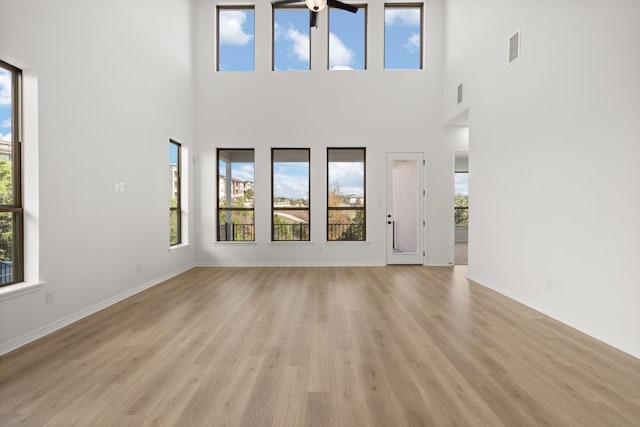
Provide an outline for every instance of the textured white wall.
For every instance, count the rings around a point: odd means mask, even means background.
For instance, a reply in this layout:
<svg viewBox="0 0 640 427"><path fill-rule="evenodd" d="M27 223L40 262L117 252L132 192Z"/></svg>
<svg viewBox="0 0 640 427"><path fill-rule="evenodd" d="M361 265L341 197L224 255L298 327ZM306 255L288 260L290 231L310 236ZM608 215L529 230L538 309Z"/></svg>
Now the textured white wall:
<svg viewBox="0 0 640 427"><path fill-rule="evenodd" d="M640 2L486 1L450 0L446 4L445 121L469 107L470 127L471 216L469 264L469 277L640 358L640 321L637 261L640 254L640 170L637 166L640 150ZM521 29L521 58L507 66L507 38L517 29ZM465 102L455 106L455 87L462 81L465 86Z"/></svg>
<svg viewBox="0 0 640 427"><path fill-rule="evenodd" d="M34 100L27 99L25 124L31 129L37 121L37 134L25 134L25 151L39 150L39 166L27 161L25 190L30 198L28 182L39 181L39 200L28 202L27 221L36 221L35 214L39 214L39 257L31 257L39 266L27 265L30 281L44 280L45 286L32 293L0 300L0 353L171 274L193 264L193 250L189 247L168 252L168 205L167 170L169 137L188 145L193 144L193 110L191 36L192 7L189 0L153 0L94 2L67 0L49 2L32 0L16 1L0 0L0 57L24 69L30 93L37 89L37 112L32 111ZM114 193L112 184L116 182L125 182L125 193ZM45 304L44 290L54 292L54 303ZM28 252L34 249L32 236L27 236ZM142 263L142 272L137 271L137 263Z"/></svg>

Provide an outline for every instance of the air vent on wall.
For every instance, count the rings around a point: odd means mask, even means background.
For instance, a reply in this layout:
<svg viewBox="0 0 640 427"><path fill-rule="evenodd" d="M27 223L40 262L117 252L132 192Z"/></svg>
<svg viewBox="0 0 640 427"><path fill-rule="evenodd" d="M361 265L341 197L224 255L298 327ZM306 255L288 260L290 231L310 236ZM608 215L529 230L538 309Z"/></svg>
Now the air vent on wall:
<svg viewBox="0 0 640 427"><path fill-rule="evenodd" d="M517 30L509 39L509 46L508 59L508 63L511 63L518 59L520 51L520 30Z"/></svg>
<svg viewBox="0 0 640 427"><path fill-rule="evenodd" d="M459 104L462 102L463 98L463 84L459 84L457 87L457 104Z"/></svg>

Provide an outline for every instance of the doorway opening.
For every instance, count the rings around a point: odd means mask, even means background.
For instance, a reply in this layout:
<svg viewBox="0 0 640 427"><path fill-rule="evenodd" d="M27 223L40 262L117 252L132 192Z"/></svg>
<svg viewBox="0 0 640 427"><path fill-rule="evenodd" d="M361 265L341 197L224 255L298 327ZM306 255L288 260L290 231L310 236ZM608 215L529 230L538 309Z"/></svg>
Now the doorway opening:
<svg viewBox="0 0 640 427"><path fill-rule="evenodd" d="M454 155L454 265L468 265L469 217L469 156L468 152L456 152Z"/></svg>
<svg viewBox="0 0 640 427"><path fill-rule="evenodd" d="M424 264L424 256L423 243L424 237L423 204L424 190L424 157L422 153L387 153L387 250L387 264Z"/></svg>

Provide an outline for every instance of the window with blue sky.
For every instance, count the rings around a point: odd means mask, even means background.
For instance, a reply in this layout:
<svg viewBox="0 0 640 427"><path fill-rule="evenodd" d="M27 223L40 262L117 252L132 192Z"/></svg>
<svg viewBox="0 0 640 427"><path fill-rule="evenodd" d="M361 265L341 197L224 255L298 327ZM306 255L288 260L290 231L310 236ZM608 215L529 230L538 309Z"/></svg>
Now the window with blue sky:
<svg viewBox="0 0 640 427"><path fill-rule="evenodd" d="M423 31L422 26L422 3L415 6L401 5L385 5L384 60L384 69L422 69L422 52L423 40L422 35Z"/></svg>
<svg viewBox="0 0 640 427"><path fill-rule="evenodd" d="M9 143L13 140L11 138L12 132L12 73L8 70L0 67L0 140Z"/></svg>
<svg viewBox="0 0 640 427"><path fill-rule="evenodd" d="M305 7L279 7L273 9L273 70L277 71L296 70L310 70L310 43L309 10Z"/></svg>
<svg viewBox="0 0 640 427"><path fill-rule="evenodd" d="M365 170L366 148L327 148L327 241L366 241L365 178Z"/></svg>
<svg viewBox="0 0 640 427"><path fill-rule="evenodd" d="M310 241L310 148L272 148L272 241Z"/></svg>
<svg viewBox="0 0 640 427"><path fill-rule="evenodd" d="M20 95L21 85L21 71L7 63L0 61L0 237L0 286L6 285L22 281L23 275L23 254L22 250L23 242L23 212L21 196L21 162L20 137L19 133L21 117Z"/></svg>
<svg viewBox="0 0 640 427"><path fill-rule="evenodd" d="M255 40L254 21L254 11L253 7L218 7L217 14L217 69L220 71L254 71L254 44Z"/></svg>
<svg viewBox="0 0 640 427"><path fill-rule="evenodd" d="M364 70L366 67L366 7L359 7L356 14L341 9L333 8L329 8L329 69L334 70Z"/></svg>
<svg viewBox="0 0 640 427"><path fill-rule="evenodd" d="M255 241L255 220L254 216L255 196L255 160L254 149L217 149L218 163L217 170L218 213L217 218L218 224L217 241Z"/></svg>

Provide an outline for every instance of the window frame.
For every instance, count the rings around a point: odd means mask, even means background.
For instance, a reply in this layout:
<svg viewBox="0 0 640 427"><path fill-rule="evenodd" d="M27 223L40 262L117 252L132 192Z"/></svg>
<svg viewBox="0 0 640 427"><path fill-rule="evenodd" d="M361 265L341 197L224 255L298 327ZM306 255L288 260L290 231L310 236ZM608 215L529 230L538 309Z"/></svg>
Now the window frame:
<svg viewBox="0 0 640 427"><path fill-rule="evenodd" d="M362 242L366 241L367 220L366 209L367 196L366 185L367 180L366 165L366 147L327 147L326 167L327 185L326 193L327 201L326 226L326 236L327 242ZM353 207L333 207L328 204L330 200L329 196L331 185L329 173L330 153L333 150L337 151L342 150L362 150L363 156L363 196L364 202L362 207L355 206ZM363 211L363 226L362 239L357 240L345 239L330 239L330 225L329 220L331 211Z"/></svg>
<svg viewBox="0 0 640 427"><path fill-rule="evenodd" d="M216 150L216 226L216 242L222 242L226 243L233 242L255 242L255 171L255 148L224 148L218 147ZM220 151L249 151L253 154L254 176L254 181L253 186L254 190L253 207L249 208L245 207L220 207L220 179L221 175L220 170ZM222 224L220 224L220 211L228 212L227 211L253 212L253 222L252 226L251 239L245 239L235 240L234 238L230 239L221 239L221 235L220 231ZM227 179L233 179L231 175ZM225 230L225 236L229 235ZM233 236L236 234L232 232L231 235Z"/></svg>
<svg viewBox="0 0 640 427"><path fill-rule="evenodd" d="M235 5L216 5L216 21L215 25L216 29L215 34L215 49L216 53L215 58L215 68L216 72L253 72L256 68L255 55L256 51L255 42L255 26L256 20L255 9L255 5L251 4L239 4ZM253 34L254 38L253 43L253 68L250 70L220 70L220 12L226 10L249 10L253 11Z"/></svg>
<svg viewBox="0 0 640 427"><path fill-rule="evenodd" d="M383 70L416 71L424 70L425 32L424 23L425 19L424 14L424 2L418 2L414 3L408 2L403 3L385 3L383 7ZM418 8L420 11L420 51L419 68L386 68L386 57L387 53L386 44L386 39L387 35L386 30L386 24L384 21L387 9L407 9L410 8Z"/></svg>
<svg viewBox="0 0 640 427"><path fill-rule="evenodd" d="M12 238L13 242L12 255L12 281L5 283L0 283L0 287L16 284L24 281L24 216L22 178L22 77L22 70L10 64L0 60L0 67L10 72L12 76L11 114L12 154L11 152L12 163L11 167L12 171L12 177L13 203L9 205L0 205L0 214L5 213L9 213L13 215L12 228Z"/></svg>
<svg viewBox="0 0 640 427"><path fill-rule="evenodd" d="M275 148L271 147L271 216L270 220L271 226L271 242L311 242L311 148L287 147L279 147ZM308 162L308 184L307 188L308 198L308 203L307 207L297 207L275 208L274 180L275 176L274 164L274 153L281 150L284 151L306 151ZM307 211L308 221L308 231L306 234L307 239L290 239L288 240L274 239L275 235L274 219L276 211Z"/></svg>
<svg viewBox="0 0 640 427"><path fill-rule="evenodd" d="M307 12L307 19L310 19L310 12L306 5L283 4L285 5L272 5L271 40L271 70L275 72L286 71L310 71L312 68L312 57L311 53L312 43L312 32L308 26L309 44L309 56L308 67L307 69L291 70L276 70L276 51L275 44L276 40L275 33L275 26L276 10L299 10Z"/></svg>
<svg viewBox="0 0 640 427"><path fill-rule="evenodd" d="M171 237L171 233L169 240L170 247L174 247L183 243L182 234L182 224L183 220L182 216L182 144L170 138L170 147L174 144L177 148L177 165L176 169L177 179L176 187L177 191L176 202L176 207L169 206L170 217L173 212L177 212L177 241L172 244Z"/></svg>
<svg viewBox="0 0 640 427"><path fill-rule="evenodd" d="M367 56L368 48L368 5L365 3L359 3L355 4L349 4L359 9L364 9L364 35L363 58L363 69L353 69L348 71L363 71L367 70L368 66L368 54ZM329 46L331 30L331 24L330 13L327 13L327 18L328 22L327 29L327 70L332 71L346 71L348 70L332 70L330 66L330 48ZM327 9L331 9L342 10L342 9L334 7L328 6L327 5Z"/></svg>

